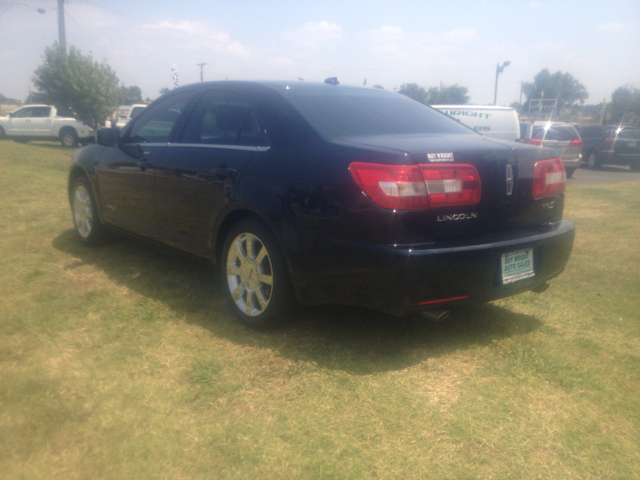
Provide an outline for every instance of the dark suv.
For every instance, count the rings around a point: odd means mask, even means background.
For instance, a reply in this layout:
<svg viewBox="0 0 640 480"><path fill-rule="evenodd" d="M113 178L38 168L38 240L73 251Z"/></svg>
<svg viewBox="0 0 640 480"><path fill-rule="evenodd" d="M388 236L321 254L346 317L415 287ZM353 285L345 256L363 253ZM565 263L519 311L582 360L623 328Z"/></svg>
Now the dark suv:
<svg viewBox="0 0 640 480"><path fill-rule="evenodd" d="M589 168L595 169L604 164L629 165L632 171L640 171L640 125L597 125L581 128L580 134L583 141L582 154Z"/></svg>

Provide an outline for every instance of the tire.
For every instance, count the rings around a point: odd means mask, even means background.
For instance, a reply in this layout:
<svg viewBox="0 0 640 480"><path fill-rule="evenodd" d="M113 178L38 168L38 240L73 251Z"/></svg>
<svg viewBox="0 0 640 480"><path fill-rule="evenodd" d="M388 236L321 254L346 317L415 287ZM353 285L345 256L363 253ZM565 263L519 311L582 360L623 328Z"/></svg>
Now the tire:
<svg viewBox="0 0 640 480"><path fill-rule="evenodd" d="M7 138L5 130L4 131L3 127L0 127L0 140L5 140Z"/></svg>
<svg viewBox="0 0 640 480"><path fill-rule="evenodd" d="M640 170L640 163L631 163L630 166L631 171L635 172L639 172Z"/></svg>
<svg viewBox="0 0 640 480"><path fill-rule="evenodd" d="M70 200L74 225L76 233L80 241L88 245L94 245L103 241L106 235L105 228L102 224L99 219L95 198L90 183L86 177L82 176L75 180L72 187Z"/></svg>
<svg viewBox="0 0 640 480"><path fill-rule="evenodd" d="M587 157L587 167L592 170L595 170L599 168L600 164L598 160L597 156L594 152L590 152Z"/></svg>
<svg viewBox="0 0 640 480"><path fill-rule="evenodd" d="M61 143L64 147L73 147L77 146L79 140L76 131L72 128L66 128L61 131L59 136Z"/></svg>
<svg viewBox="0 0 640 480"><path fill-rule="evenodd" d="M576 169L574 168L568 168L570 169L566 169L566 176L567 178L571 178L574 173Z"/></svg>
<svg viewBox="0 0 640 480"><path fill-rule="evenodd" d="M232 227L226 238L222 252L220 265L221 283L232 310L243 325L256 329L265 329L280 326L289 321L295 301L286 264L275 238L266 225L256 218L249 218L240 221Z"/></svg>

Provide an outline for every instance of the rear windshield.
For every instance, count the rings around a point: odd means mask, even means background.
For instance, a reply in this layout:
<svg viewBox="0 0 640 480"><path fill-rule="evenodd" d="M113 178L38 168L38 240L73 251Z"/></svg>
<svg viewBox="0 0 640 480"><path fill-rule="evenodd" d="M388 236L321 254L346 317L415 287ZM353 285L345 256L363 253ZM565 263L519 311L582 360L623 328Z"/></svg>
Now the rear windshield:
<svg viewBox="0 0 640 480"><path fill-rule="evenodd" d="M336 87L328 91L307 90L288 90L285 96L318 133L328 138L367 135L402 134L431 134L460 133L473 134L472 130L447 117L443 114L397 93L374 91L370 89L343 89Z"/></svg>
<svg viewBox="0 0 640 480"><path fill-rule="evenodd" d="M619 138L633 138L635 139L640 138L640 129L631 128L629 129L624 129L619 132L618 135Z"/></svg>
<svg viewBox="0 0 640 480"><path fill-rule="evenodd" d="M545 126L533 126L532 133L532 138L535 139L549 140L568 141L579 139L579 135L574 127L570 125L550 125L545 134Z"/></svg>

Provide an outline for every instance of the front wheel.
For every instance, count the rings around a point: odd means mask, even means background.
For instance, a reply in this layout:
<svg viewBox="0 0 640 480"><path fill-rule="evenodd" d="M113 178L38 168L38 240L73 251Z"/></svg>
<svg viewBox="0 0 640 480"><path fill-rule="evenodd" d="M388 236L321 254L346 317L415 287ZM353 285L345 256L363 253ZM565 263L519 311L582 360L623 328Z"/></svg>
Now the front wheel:
<svg viewBox="0 0 640 480"><path fill-rule="evenodd" d="M599 163L597 157L595 153L592 152L588 154L587 160L587 164L588 168L594 170L598 168L599 167Z"/></svg>
<svg viewBox="0 0 640 480"><path fill-rule="evenodd" d="M84 177L79 177L73 184L71 192L71 205L74 224L77 236L81 242L88 244L96 244L103 240L105 235L104 227L100 222L94 197L89 181Z"/></svg>
<svg viewBox="0 0 640 480"><path fill-rule="evenodd" d="M251 218L240 221L233 227L227 236L223 249L221 260L221 279L225 294L235 314L244 325L258 329L271 328L285 323L289 318L294 301L287 268L275 238L266 226L257 219Z"/></svg>
<svg viewBox="0 0 640 480"><path fill-rule="evenodd" d="M571 178L575 171L575 168L569 168L567 169L566 170L566 176L567 178Z"/></svg>

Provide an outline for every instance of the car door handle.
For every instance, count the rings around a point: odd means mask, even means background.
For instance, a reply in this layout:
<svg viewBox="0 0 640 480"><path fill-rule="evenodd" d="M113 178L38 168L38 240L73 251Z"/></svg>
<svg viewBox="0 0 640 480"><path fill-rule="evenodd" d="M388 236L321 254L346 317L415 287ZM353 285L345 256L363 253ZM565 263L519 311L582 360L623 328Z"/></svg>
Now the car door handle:
<svg viewBox="0 0 640 480"><path fill-rule="evenodd" d="M228 177L233 178L235 177L237 173L236 169L225 167L227 166L224 166L220 167L211 169L210 173L215 175L219 175Z"/></svg>

